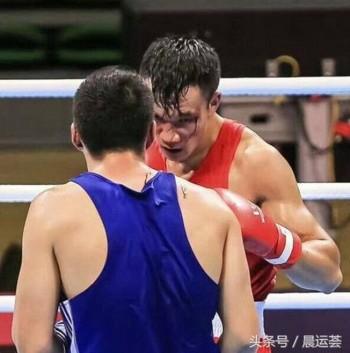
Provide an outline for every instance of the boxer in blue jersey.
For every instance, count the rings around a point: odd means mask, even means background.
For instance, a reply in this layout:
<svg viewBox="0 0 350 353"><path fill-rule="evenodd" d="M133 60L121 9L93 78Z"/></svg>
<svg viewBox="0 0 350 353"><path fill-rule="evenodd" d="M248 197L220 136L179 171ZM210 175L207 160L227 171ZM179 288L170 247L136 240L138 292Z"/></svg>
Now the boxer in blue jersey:
<svg viewBox="0 0 350 353"><path fill-rule="evenodd" d="M53 331L58 305L65 320L66 329L72 339L69 349L72 353L213 353L254 352L256 347L252 343L257 334L257 322L239 224L217 193L177 178L173 174L157 172L144 164L143 154L146 137L153 117L153 100L151 91L137 74L110 66L97 71L87 77L76 92L73 105L74 118L71 130L73 144L85 155L88 171L63 185L52 188L38 196L33 202L28 213L23 236L23 257L16 295L13 335L18 352L45 353L64 352L65 348ZM212 319L218 310L223 321L224 332L219 345L214 344L212 337ZM61 302L62 292L67 299Z"/></svg>

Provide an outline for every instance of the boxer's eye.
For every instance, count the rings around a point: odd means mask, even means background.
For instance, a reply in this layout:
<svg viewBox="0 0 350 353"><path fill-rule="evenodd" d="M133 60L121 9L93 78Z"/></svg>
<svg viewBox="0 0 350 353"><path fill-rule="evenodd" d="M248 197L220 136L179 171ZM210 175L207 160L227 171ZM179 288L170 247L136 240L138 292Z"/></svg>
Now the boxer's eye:
<svg viewBox="0 0 350 353"><path fill-rule="evenodd" d="M162 116L155 115L154 118L155 123L157 124L161 124L165 122L164 118L160 117Z"/></svg>
<svg viewBox="0 0 350 353"><path fill-rule="evenodd" d="M182 118L177 122L180 124L190 124L195 122L197 120L194 118Z"/></svg>

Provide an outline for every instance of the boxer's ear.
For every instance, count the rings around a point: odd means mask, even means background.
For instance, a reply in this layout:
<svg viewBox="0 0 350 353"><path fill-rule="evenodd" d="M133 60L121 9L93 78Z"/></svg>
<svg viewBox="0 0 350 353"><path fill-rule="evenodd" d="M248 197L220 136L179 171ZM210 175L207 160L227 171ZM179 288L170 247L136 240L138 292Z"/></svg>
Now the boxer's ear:
<svg viewBox="0 0 350 353"><path fill-rule="evenodd" d="M220 92L215 92L210 100L209 105L210 110L213 110L211 111L216 112L220 105L222 96Z"/></svg>
<svg viewBox="0 0 350 353"><path fill-rule="evenodd" d="M73 122L71 125L71 141L73 145L77 150L82 151L84 147L79 133L78 132Z"/></svg>

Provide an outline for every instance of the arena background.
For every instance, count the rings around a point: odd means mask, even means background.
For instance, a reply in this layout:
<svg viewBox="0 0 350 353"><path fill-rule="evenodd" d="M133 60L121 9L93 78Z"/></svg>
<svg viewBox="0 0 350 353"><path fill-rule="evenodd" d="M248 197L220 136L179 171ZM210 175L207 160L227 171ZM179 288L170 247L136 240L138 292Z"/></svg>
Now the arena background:
<svg viewBox="0 0 350 353"><path fill-rule="evenodd" d="M0 0L0 79L47 78L80 78L100 66L120 63L136 68L144 50L154 38L173 33L185 33L199 36L215 47L222 58L223 77L237 77L350 75L350 48L348 42L350 31L350 1L260 1L236 0L198 1L140 0L110 1L74 0L56 1L16 0L8 1ZM69 126L71 119L71 99L0 99L0 184L59 184L86 169L82 156L71 148L69 140ZM302 174L299 165L298 135L302 131L292 129L283 112L297 119L300 112L294 100L275 97L269 100L225 101L222 109L233 118L239 118L277 147L285 155L298 177ZM350 311L327 311L267 312L267 332L272 335L287 335L291 341L298 335L341 335L343 340L342 348L330 349L326 352L350 352L350 345L345 322L350 316ZM13 293L20 260L20 247L22 231L28 204L7 204L0 204L0 290L3 294ZM349 201L323 203L321 215L327 218L322 220L329 227L341 251L344 280L338 291L350 291L350 220ZM331 180L350 182L350 137L339 134L329 144L328 166L324 173ZM332 100L331 107L337 111L334 125L340 122L350 123L350 103L346 98L338 101ZM279 276L276 291L302 291L289 283L283 276ZM0 335L5 332L5 321L0 315ZM13 348L2 344L0 352L11 352ZM287 352L281 346L274 351ZM314 347L310 352L325 351ZM306 351L296 347L291 352ZM286 109L281 112L281 103Z"/></svg>

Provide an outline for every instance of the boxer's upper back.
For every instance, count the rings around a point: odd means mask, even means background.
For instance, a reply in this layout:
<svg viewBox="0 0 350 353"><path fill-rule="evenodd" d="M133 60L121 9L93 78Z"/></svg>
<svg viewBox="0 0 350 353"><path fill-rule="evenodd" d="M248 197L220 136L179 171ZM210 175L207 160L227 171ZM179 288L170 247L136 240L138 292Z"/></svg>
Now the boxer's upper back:
<svg viewBox="0 0 350 353"><path fill-rule="evenodd" d="M91 336L96 328L102 326L103 330L97 334L95 341L99 351L113 351L117 341L121 351L134 351L153 352L157 351L186 352L186 344L198 347L198 352L214 352L211 347L211 320L217 308L218 294L218 287L203 270L194 254L187 237L178 202L175 178L169 174L158 174L146 184L141 193L115 183L97 174L87 173L73 180L87 193L98 213L103 225L107 241L107 256L101 272L90 286L69 300L69 308L73 316L73 325L79 339L78 343L81 353L88 344L91 350ZM97 245L96 254L100 256L103 251ZM95 234L86 234L87 239ZM112 350L108 344L114 345ZM135 341L135 331L138 337Z"/></svg>

